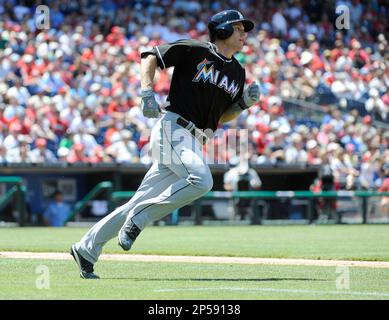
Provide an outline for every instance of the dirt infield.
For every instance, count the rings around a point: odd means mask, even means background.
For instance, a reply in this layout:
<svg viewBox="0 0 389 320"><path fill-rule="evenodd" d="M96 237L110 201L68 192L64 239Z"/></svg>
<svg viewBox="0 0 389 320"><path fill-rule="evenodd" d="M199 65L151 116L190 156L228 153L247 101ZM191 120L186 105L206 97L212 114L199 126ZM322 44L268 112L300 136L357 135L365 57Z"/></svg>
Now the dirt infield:
<svg viewBox="0 0 389 320"><path fill-rule="evenodd" d="M361 261L339 260L323 260L301 259L260 258L238 257L223 257L201 256L173 256L151 255L127 254L104 254L100 256L100 260L123 261L157 262L199 263L244 264L272 265L325 266L348 266L359 267L382 268L389 268L389 262L373 261ZM0 252L0 258L25 259L69 260L73 258L67 253L43 252Z"/></svg>

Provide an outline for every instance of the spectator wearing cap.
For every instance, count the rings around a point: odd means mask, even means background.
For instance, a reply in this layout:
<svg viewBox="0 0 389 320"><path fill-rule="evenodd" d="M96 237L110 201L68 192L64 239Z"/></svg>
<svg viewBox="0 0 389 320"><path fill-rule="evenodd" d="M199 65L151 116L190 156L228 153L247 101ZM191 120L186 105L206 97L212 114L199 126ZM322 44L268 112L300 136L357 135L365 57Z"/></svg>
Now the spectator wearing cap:
<svg viewBox="0 0 389 320"><path fill-rule="evenodd" d="M57 159L51 150L47 149L47 143L46 139L42 138L38 138L37 140L36 138L35 144L36 148L32 149L29 153L29 157L32 163L50 163L57 162Z"/></svg>
<svg viewBox="0 0 389 320"><path fill-rule="evenodd" d="M297 99L298 97L298 90L296 90L295 83L295 79L297 71L293 68L288 68L283 75L284 79L281 81L280 88L280 93L283 98L293 98Z"/></svg>
<svg viewBox="0 0 389 320"><path fill-rule="evenodd" d="M19 105L15 97L9 96L11 97L7 97L7 98L9 102L5 107L4 111L3 112L3 119L9 124L16 120L19 115L24 112L24 108Z"/></svg>
<svg viewBox="0 0 389 320"><path fill-rule="evenodd" d="M119 132L115 132L111 137L111 145L107 149L107 153L112 156L117 163L121 163L125 162L130 163L135 163L139 162L138 151L137 146L135 142L131 140L132 138L132 132L126 129Z"/></svg>
<svg viewBox="0 0 389 320"><path fill-rule="evenodd" d="M22 86L22 81L20 78L16 78L14 82L14 86L8 89L7 96L15 98L18 104L21 105L26 105L28 100L31 96L26 87Z"/></svg>
<svg viewBox="0 0 389 320"><path fill-rule="evenodd" d="M360 69L364 66L369 63L369 57L365 50L364 51L361 47L361 43L357 40L353 38L350 42L352 48L349 53L349 56L352 60L355 68Z"/></svg>
<svg viewBox="0 0 389 320"><path fill-rule="evenodd" d="M384 103L380 98L378 89L374 88L369 89L369 94L370 98L366 100L365 104L365 108L367 112L368 112L376 118L376 119L385 121L387 119L389 111L389 106Z"/></svg>
<svg viewBox="0 0 389 320"><path fill-rule="evenodd" d="M283 162L285 159L285 151L284 153L285 145L285 141L284 141L281 133L277 130L272 133L273 139L267 146L271 153L270 154L270 159L272 159L272 162Z"/></svg>
<svg viewBox="0 0 389 320"><path fill-rule="evenodd" d="M93 150L98 144L95 138L92 134L86 132L86 128L83 127L79 127L77 133L76 131L73 137L73 140L75 144L79 143L83 145L84 147L84 151L86 156L90 156L91 155Z"/></svg>
<svg viewBox="0 0 389 320"><path fill-rule="evenodd" d="M315 140L311 139L312 140L307 141L306 145L307 153L307 163L313 165L320 165L322 162L320 154L320 150L318 144Z"/></svg>
<svg viewBox="0 0 389 320"><path fill-rule="evenodd" d="M31 163L31 160L29 156L30 149L30 145L28 144L32 142L32 140L29 136L25 135L20 135L18 136L19 142L19 146L12 149L7 152L7 162L12 163Z"/></svg>
<svg viewBox="0 0 389 320"><path fill-rule="evenodd" d="M65 202L63 194L61 191L58 190L54 192L52 197L52 201L47 207L43 214L43 220L45 225L55 227L63 227L71 213L71 209L70 205Z"/></svg>
<svg viewBox="0 0 389 320"><path fill-rule="evenodd" d="M68 126L75 118L79 118L81 117L80 112L78 108L79 102L76 98L70 96L70 97L67 98L68 102L66 106L60 111L60 119L63 120Z"/></svg>
<svg viewBox="0 0 389 320"><path fill-rule="evenodd" d="M345 152L342 148L338 148L334 151L333 156L330 160L331 169L334 175L335 181L339 183L343 188L350 189L355 189L355 178L358 173L350 164L345 162L344 157Z"/></svg>
<svg viewBox="0 0 389 320"><path fill-rule="evenodd" d="M58 151L57 152L58 161L62 163L66 163L67 161L67 157L69 156L70 150L68 148L64 147L59 147Z"/></svg>
<svg viewBox="0 0 389 320"><path fill-rule="evenodd" d="M338 109L334 109L330 111L330 114L328 118L328 123L331 124L333 132L337 134L342 131L344 130L345 122L342 116L342 114Z"/></svg>
<svg viewBox="0 0 389 320"><path fill-rule="evenodd" d="M307 153L305 149L304 151L304 147L301 135L297 133L293 133L291 136L291 144L288 145L285 150L285 162L290 164L297 163L306 163L307 161Z"/></svg>
<svg viewBox="0 0 389 320"><path fill-rule="evenodd" d="M298 74L297 78L295 82L295 88L299 93L299 99L303 99L311 97L315 92L315 88L319 85L319 80L316 74L312 70L312 63L314 56L310 51L304 51L301 55L300 62L301 68L298 69Z"/></svg>
<svg viewBox="0 0 389 320"><path fill-rule="evenodd" d="M362 163L360 167L360 174L358 178L359 182L359 185L362 190L373 190L375 186L375 177L377 170L376 165L374 161L372 161L372 156L370 152L366 152L362 157Z"/></svg>
<svg viewBox="0 0 389 320"><path fill-rule="evenodd" d="M69 129L71 132L76 133L80 131L80 129L85 132L92 135L96 134L97 130L96 126L93 120L92 119L91 111L87 108L83 108L80 113L80 114L75 116L70 124Z"/></svg>
<svg viewBox="0 0 389 320"><path fill-rule="evenodd" d="M18 122L14 121L16 122L11 123L9 127L9 132L10 132L5 138L3 142L4 147L8 150L10 150L19 146L19 141L18 137L21 132L22 128L22 127L19 122Z"/></svg>
<svg viewBox="0 0 389 320"><path fill-rule="evenodd" d="M33 137L41 137L47 140L49 140L55 142L57 141L57 137L51 128L51 124L49 119L46 114L42 112L38 112L37 114L35 123L33 123L31 127L30 134Z"/></svg>

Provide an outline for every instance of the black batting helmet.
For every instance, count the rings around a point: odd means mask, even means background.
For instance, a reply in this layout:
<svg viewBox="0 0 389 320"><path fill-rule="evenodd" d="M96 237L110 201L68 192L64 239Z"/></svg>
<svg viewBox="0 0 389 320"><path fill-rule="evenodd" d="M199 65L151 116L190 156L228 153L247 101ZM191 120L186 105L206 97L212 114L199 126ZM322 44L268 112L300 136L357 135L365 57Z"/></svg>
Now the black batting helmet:
<svg viewBox="0 0 389 320"><path fill-rule="evenodd" d="M229 38L233 33L233 29L232 24L238 22L242 22L245 32L251 31L254 27L254 23L243 16L239 11L235 10L225 10L218 13L213 16L212 17L209 22L208 25L210 36L212 42L217 38L223 40Z"/></svg>

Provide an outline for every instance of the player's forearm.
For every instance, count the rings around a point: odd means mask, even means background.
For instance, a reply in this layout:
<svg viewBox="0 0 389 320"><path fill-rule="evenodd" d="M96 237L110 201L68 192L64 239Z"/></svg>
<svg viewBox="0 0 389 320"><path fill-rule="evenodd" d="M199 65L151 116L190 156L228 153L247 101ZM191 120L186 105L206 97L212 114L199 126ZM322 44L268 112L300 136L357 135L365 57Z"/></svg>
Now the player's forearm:
<svg viewBox="0 0 389 320"><path fill-rule="evenodd" d="M223 113L220 119L220 120L221 123L225 123L231 121L240 115L240 113L244 110L236 104L233 104Z"/></svg>
<svg viewBox="0 0 389 320"><path fill-rule="evenodd" d="M144 58L141 59L141 89L144 90L152 89L154 80L155 73L157 66L157 60L155 56L153 55L149 55Z"/></svg>

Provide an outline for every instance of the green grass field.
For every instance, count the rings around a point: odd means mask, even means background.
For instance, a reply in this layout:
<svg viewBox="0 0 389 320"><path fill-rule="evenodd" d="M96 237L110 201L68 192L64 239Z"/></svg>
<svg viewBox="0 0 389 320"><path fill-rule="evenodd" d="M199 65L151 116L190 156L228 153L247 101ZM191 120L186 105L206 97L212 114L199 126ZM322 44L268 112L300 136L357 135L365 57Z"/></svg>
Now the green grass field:
<svg viewBox="0 0 389 320"><path fill-rule="evenodd" d="M94 268L102 279L95 281L80 280L76 264L70 260L14 259L0 258L0 299L183 299L379 299L389 299L389 268L351 267L346 271L350 282L348 288L337 288L340 274L336 267L226 264L154 262L99 261ZM145 254L281 258L329 259L342 260L389 261L389 225L350 226L346 225L326 226L209 226L149 227L142 232L130 253ZM0 251L63 252L67 252L71 244L79 240L87 229L77 228L2 228L0 232ZM39 268L43 264L50 273L50 289L37 289L40 276ZM123 253L114 238L105 248L104 253Z"/></svg>

